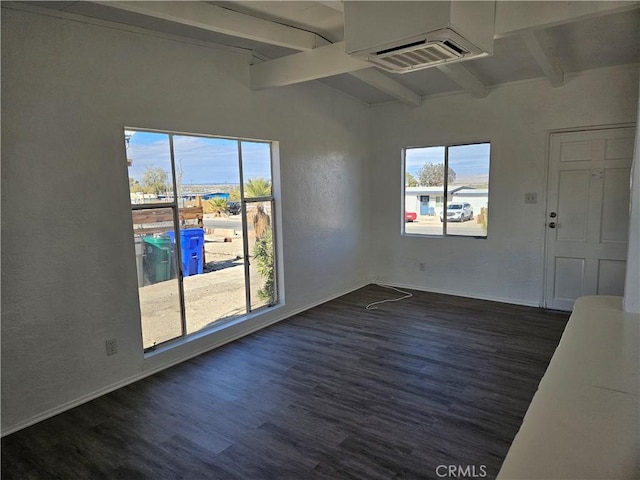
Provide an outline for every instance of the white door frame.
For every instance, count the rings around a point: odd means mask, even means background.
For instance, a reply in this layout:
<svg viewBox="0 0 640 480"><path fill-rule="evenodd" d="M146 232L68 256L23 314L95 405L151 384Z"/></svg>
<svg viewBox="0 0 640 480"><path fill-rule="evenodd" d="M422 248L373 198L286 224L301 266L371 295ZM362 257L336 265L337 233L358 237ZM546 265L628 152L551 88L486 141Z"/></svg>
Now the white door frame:
<svg viewBox="0 0 640 480"><path fill-rule="evenodd" d="M546 156L544 182L544 220L542 228L545 230L543 237L542 252L541 263L542 261L542 273L540 299L540 306L543 308L551 308L548 306L549 300L546 295L547 289L547 284L549 275L547 257L548 253L548 238L551 229L548 227L550 208L549 209L551 192L549 188L549 183L551 172L551 167L552 139L555 134L588 132L593 131L621 129L624 128L636 128L636 123L630 123L608 124L584 126L549 130L547 131L546 148Z"/></svg>

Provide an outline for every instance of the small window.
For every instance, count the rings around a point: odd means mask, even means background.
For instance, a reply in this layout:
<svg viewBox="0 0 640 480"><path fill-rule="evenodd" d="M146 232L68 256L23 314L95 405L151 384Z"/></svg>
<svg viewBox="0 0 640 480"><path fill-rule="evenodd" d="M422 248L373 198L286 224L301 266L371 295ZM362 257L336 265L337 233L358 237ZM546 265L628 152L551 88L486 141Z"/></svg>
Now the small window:
<svg viewBox="0 0 640 480"><path fill-rule="evenodd" d="M490 155L490 142L477 144L405 148L404 153L404 191L402 233L408 235L439 236L462 236L486 239L488 227L488 214Z"/></svg>

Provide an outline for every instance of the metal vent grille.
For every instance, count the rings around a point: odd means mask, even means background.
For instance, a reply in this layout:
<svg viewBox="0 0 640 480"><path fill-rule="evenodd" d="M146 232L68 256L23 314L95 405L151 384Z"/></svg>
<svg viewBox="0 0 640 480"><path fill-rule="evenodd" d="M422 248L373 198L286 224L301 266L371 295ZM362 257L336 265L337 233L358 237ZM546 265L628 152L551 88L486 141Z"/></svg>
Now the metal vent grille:
<svg viewBox="0 0 640 480"><path fill-rule="evenodd" d="M402 73L423 68L448 61L459 59L469 52L461 48L452 42L448 40L440 42L430 42L422 41L381 51L373 55L369 56L369 60L390 71L398 73Z"/></svg>

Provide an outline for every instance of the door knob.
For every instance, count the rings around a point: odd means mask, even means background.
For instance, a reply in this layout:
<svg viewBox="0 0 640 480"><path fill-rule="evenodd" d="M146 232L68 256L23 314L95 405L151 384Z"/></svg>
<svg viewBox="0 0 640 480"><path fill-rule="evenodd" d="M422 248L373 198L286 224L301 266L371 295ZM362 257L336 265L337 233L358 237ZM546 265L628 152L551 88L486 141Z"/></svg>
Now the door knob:
<svg viewBox="0 0 640 480"><path fill-rule="evenodd" d="M550 212L549 216L552 218L555 218L557 216L556 212Z"/></svg>
<svg viewBox="0 0 640 480"><path fill-rule="evenodd" d="M555 222L551 222L548 224L549 228L556 228L556 224Z"/></svg>

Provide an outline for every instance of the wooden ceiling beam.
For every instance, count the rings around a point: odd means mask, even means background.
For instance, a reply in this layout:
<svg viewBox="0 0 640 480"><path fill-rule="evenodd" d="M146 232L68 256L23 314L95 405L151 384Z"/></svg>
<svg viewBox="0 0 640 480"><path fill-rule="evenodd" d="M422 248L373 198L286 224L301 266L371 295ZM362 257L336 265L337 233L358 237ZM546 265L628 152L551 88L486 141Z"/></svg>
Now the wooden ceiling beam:
<svg viewBox="0 0 640 480"><path fill-rule="evenodd" d="M554 54L549 46L546 33L543 31L537 33L533 31L525 31L521 35L531 54L553 87L558 87L564 85L564 73L559 66Z"/></svg>
<svg viewBox="0 0 640 480"><path fill-rule="evenodd" d="M438 69L465 90L473 96L477 98L483 98L487 96L489 92L486 86L461 63L448 63L436 66Z"/></svg>
<svg viewBox="0 0 640 480"><path fill-rule="evenodd" d="M203 2L125 1L94 1L94 3L181 24L228 35L298 50L310 50L327 43L323 38L314 33L233 11L229 9Z"/></svg>

